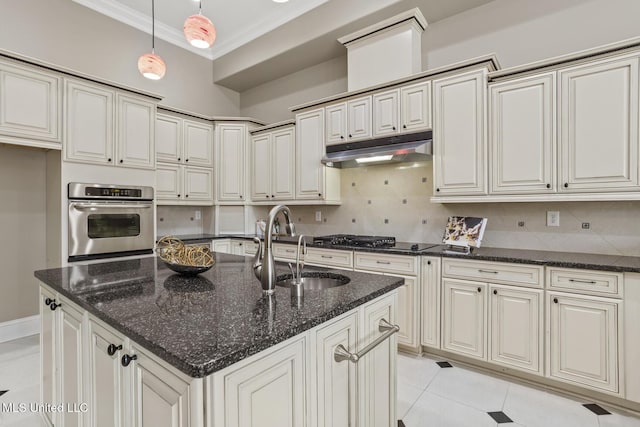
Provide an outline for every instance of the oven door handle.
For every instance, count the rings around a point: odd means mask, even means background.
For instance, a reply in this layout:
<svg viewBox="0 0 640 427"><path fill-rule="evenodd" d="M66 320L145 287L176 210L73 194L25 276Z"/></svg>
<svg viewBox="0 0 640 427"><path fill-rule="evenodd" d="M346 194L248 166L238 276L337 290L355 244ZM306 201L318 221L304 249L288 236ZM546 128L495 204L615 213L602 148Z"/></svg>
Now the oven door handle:
<svg viewBox="0 0 640 427"><path fill-rule="evenodd" d="M74 209L80 210L84 210L93 208L108 209L147 209L152 207L152 204L81 204L75 203L71 205Z"/></svg>

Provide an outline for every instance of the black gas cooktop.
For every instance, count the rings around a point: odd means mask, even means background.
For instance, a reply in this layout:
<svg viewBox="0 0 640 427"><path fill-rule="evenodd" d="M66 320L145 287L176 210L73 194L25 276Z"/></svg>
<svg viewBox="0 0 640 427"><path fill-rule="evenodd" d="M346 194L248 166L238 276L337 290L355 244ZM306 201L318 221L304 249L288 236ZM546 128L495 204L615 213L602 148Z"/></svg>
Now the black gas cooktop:
<svg viewBox="0 0 640 427"><path fill-rule="evenodd" d="M328 246L356 247L379 248L385 248L392 249L418 251L435 246L434 244L426 244L402 242L396 242L395 237L383 236L368 236L360 235L337 234L333 235L314 237L313 243Z"/></svg>

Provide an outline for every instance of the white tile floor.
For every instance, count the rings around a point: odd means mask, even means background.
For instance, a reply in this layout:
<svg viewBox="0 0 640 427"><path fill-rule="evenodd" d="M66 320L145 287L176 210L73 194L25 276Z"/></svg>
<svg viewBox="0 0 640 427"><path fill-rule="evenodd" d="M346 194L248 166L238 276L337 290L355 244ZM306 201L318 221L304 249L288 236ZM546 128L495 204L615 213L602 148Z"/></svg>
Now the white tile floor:
<svg viewBox="0 0 640 427"><path fill-rule="evenodd" d="M401 353L398 358L398 417L409 427L481 427L498 425L486 412L502 411L514 421L504 426L552 427L640 427L640 419L620 414L604 405L612 414L597 416L581 405L587 401L580 401L532 388L479 373L452 363L453 368L440 368L433 358L407 355ZM0 397L0 403L39 402L39 340L38 335L0 344L0 390L10 390ZM0 405L0 427L45 427L38 414L3 412Z"/></svg>
<svg viewBox="0 0 640 427"><path fill-rule="evenodd" d="M640 418L620 414L605 405L600 405L612 413L608 415L596 415L581 404L593 402L579 400L543 391L501 379L458 366L452 361L453 368L440 368L435 362L445 360L426 357L413 356L401 353L398 358L398 399L397 414L407 427L475 427L494 426L561 427L640 427ZM499 425L487 412L504 412L513 422Z"/></svg>

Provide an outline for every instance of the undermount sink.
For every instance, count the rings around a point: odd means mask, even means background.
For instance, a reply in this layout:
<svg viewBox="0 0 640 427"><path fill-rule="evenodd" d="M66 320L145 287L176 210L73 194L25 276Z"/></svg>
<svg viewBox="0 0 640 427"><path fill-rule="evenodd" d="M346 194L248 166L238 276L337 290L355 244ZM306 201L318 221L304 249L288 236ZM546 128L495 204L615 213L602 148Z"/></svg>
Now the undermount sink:
<svg viewBox="0 0 640 427"><path fill-rule="evenodd" d="M345 285L350 282L350 278L340 274L320 272L303 272L301 280L305 290L321 290ZM292 287L290 286L296 282L292 274L285 274L277 277L276 285L283 287Z"/></svg>

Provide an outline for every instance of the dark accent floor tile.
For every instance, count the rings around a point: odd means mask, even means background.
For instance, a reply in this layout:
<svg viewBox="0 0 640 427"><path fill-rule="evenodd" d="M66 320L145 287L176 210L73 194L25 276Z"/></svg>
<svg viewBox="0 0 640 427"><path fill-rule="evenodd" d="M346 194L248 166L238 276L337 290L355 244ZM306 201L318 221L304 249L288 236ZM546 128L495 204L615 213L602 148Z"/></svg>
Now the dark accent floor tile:
<svg viewBox="0 0 640 427"><path fill-rule="evenodd" d="M449 362L445 361L441 362L436 362L436 364L442 368L449 368L453 367Z"/></svg>
<svg viewBox="0 0 640 427"><path fill-rule="evenodd" d="M488 415L492 417L498 424L506 423L510 423L514 422L503 412L501 411L498 411L494 412L488 412Z"/></svg>
<svg viewBox="0 0 640 427"><path fill-rule="evenodd" d="M8 392L10 390L0 390L0 396L1 396Z"/></svg>
<svg viewBox="0 0 640 427"><path fill-rule="evenodd" d="M611 414L611 413L597 404L593 403L591 404L583 404L583 406L589 410L597 415L607 415Z"/></svg>
<svg viewBox="0 0 640 427"><path fill-rule="evenodd" d="M398 420L398 427L406 427L403 421L402 420Z"/></svg>

